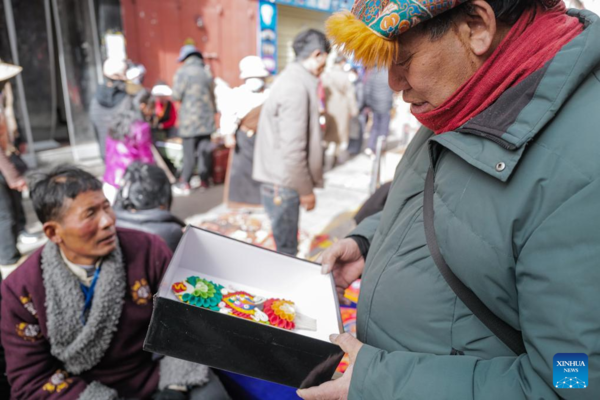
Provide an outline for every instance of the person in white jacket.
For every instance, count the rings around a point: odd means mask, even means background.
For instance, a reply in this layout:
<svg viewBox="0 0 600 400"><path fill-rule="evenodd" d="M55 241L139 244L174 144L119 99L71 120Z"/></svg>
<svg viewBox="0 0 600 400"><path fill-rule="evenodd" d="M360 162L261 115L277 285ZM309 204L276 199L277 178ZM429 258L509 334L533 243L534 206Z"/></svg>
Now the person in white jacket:
<svg viewBox="0 0 600 400"><path fill-rule="evenodd" d="M266 87L266 80L270 75L261 58L257 56L247 56L240 61L240 78L244 80L244 84L231 90L223 108L221 116L221 131L225 139L226 146L232 149L232 156L229 172L227 199L230 205L257 206L261 205L260 183L254 180L252 176L255 140L261 108L268 96L268 91Z"/></svg>

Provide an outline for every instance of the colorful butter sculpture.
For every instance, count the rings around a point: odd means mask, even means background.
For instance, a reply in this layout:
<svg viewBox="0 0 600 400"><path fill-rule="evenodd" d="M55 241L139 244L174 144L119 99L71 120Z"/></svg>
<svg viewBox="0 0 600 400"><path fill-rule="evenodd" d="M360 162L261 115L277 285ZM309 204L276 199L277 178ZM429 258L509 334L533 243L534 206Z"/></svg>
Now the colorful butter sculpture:
<svg viewBox="0 0 600 400"><path fill-rule="evenodd" d="M259 305L265 301L262 298L248 294L249 293L239 291L230 293L227 289L224 289L223 302L219 305L221 313L231 314L239 317L257 322L266 323L269 321L267 315L260 310Z"/></svg>
<svg viewBox="0 0 600 400"><path fill-rule="evenodd" d="M269 319L270 324L284 329L293 330L295 327L294 321L295 315L294 303L286 300L274 299L268 299L264 305L264 309Z"/></svg>
<svg viewBox="0 0 600 400"><path fill-rule="evenodd" d="M176 283L171 287L180 300L188 304L210 309L214 311L220 311L218 306L222 299L222 292L223 286L219 285L207 280L193 276L187 278L185 282Z"/></svg>
<svg viewBox="0 0 600 400"><path fill-rule="evenodd" d="M291 301L280 299L266 299L241 291L230 290L217 283L195 276L190 276L183 282L177 282L172 285L172 289L175 295L184 303L239 317L245 319L277 327L288 330L301 329L316 331L316 320L296 312L295 304Z"/></svg>

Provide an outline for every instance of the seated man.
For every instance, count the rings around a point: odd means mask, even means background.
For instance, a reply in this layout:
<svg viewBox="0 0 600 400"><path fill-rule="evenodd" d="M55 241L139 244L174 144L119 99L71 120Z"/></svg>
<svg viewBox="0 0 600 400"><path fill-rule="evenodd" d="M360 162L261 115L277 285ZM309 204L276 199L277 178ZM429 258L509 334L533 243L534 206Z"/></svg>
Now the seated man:
<svg viewBox="0 0 600 400"><path fill-rule="evenodd" d="M118 227L134 229L158 235L165 241L172 251L175 250L183 234L184 223L170 212L172 198L171 185L166 174L162 169L155 165L134 162L127 169L123 178L123 183L117 197L114 209L116 214Z"/></svg>
<svg viewBox="0 0 600 400"><path fill-rule="evenodd" d="M155 399L219 399L228 398L218 379L207 367L169 358L156 361L152 354L141 350L152 313L152 293L156 292L161 278L167 267L172 255L165 242L155 235L115 227L115 216L101 189L102 184L91 175L74 167L62 166L41 177L32 187L31 195L34 207L49 242L34 254L2 283L1 339L6 351L7 373L14 399L77 399L111 400L119 398L148 399L160 389ZM188 397L187 388L194 388Z"/></svg>

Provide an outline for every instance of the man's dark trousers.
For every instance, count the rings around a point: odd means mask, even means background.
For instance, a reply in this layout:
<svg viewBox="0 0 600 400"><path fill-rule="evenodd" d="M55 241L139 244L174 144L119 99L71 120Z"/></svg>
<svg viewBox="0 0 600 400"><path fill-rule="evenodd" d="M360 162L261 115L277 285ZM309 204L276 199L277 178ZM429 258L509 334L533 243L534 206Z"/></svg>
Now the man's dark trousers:
<svg viewBox="0 0 600 400"><path fill-rule="evenodd" d="M297 254L298 242L298 232L300 205L300 198L298 192L292 189L270 184L263 184L261 187L261 196L263 205L270 219L274 238L278 252L294 256Z"/></svg>
<svg viewBox="0 0 600 400"><path fill-rule="evenodd" d="M181 178L181 181L185 183L189 183L193 173L196 162L197 160L198 173L202 182L208 183L212 168L212 145L210 135L206 135L187 138L183 138L183 166Z"/></svg>

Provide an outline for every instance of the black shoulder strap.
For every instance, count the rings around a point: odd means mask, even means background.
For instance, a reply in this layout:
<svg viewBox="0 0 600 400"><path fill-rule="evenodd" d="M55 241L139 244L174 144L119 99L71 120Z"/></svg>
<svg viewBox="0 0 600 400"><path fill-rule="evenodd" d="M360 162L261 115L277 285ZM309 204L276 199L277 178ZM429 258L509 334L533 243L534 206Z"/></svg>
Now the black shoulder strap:
<svg viewBox="0 0 600 400"><path fill-rule="evenodd" d="M434 171L431 167L428 172L425 184L424 197L424 210L423 208L425 232L428 247L432 257L441 274L445 280L458 297L483 324L517 355L526 353L526 351L521 332L512 327L498 317L455 275L445 261L441 253L437 242L434 225L434 209L433 205L434 195Z"/></svg>

